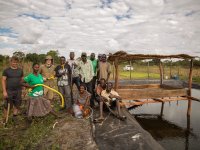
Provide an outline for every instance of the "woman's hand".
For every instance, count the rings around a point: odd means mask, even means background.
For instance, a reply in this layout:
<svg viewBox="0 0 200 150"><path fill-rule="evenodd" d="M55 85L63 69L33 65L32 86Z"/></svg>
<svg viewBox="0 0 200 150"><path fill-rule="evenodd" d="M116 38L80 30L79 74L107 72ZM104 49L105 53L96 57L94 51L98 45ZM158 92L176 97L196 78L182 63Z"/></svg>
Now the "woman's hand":
<svg viewBox="0 0 200 150"><path fill-rule="evenodd" d="M7 91L4 91L3 94L4 99L8 98L8 96Z"/></svg>

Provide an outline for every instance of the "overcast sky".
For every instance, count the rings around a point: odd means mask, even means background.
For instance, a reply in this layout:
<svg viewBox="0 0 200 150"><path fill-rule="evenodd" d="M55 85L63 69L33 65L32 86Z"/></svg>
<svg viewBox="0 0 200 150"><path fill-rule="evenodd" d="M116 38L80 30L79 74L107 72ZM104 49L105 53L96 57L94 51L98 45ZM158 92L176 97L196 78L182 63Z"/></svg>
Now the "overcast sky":
<svg viewBox="0 0 200 150"><path fill-rule="evenodd" d="M68 56L69 51L75 51L78 57L82 51L89 53L93 52L97 53L112 53L122 49L130 53L151 54L189 54L195 56L200 56L200 0L0 0L0 54L12 55L13 51L20 50L26 53L45 53L52 49L59 50L60 55Z"/></svg>

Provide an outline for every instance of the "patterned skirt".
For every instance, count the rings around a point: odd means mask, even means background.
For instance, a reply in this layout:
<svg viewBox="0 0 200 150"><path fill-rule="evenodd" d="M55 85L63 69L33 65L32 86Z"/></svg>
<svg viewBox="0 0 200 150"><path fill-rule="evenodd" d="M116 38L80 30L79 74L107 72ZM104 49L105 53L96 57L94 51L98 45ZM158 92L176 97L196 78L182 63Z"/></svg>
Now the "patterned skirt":
<svg viewBox="0 0 200 150"><path fill-rule="evenodd" d="M42 97L30 97L29 101L28 102L28 111L27 113L28 117L35 116L39 117L40 116L44 116L49 113L52 109L50 101Z"/></svg>

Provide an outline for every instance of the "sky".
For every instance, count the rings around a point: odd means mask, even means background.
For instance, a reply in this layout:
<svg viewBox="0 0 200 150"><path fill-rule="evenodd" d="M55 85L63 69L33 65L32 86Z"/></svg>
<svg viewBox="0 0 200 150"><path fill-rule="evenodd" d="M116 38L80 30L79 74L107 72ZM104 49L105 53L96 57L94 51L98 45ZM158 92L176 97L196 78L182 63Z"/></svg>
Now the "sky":
<svg viewBox="0 0 200 150"><path fill-rule="evenodd" d="M45 53L50 50L58 50L60 55L68 56L70 51L74 51L76 56L80 56L81 52L87 52L88 56L91 52L100 53L113 53L122 50L128 53L137 54L188 54L194 56L200 56L200 0L86 0L0 0L0 54L7 55L12 55L12 53L19 50L25 53Z"/></svg>

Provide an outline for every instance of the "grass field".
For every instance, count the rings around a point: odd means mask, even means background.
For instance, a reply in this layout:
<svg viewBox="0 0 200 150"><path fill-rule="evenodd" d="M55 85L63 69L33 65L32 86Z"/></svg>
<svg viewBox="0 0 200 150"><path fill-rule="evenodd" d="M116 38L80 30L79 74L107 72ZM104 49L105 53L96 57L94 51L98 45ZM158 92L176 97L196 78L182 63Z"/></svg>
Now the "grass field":
<svg viewBox="0 0 200 150"><path fill-rule="evenodd" d="M119 79L134 79L132 80L139 79L159 79L160 77L159 67L157 66L149 66L149 69L148 68L147 66L135 65L133 65L134 69L134 70L130 72L131 71L123 71L123 66L125 65L120 65L119 68ZM171 72L171 76L179 76L177 77L181 80L188 80L189 72L189 67L185 67L185 68L182 67L172 66ZM200 85L200 68L193 68L193 82L195 83L199 83ZM166 66L164 66L164 79L169 79L170 77L170 67ZM113 80L113 73L114 69L112 67L112 72L111 77ZM149 74L148 75L148 70L149 70Z"/></svg>

